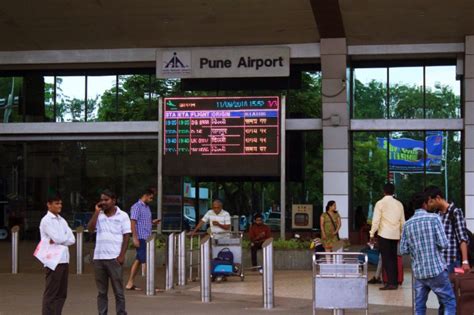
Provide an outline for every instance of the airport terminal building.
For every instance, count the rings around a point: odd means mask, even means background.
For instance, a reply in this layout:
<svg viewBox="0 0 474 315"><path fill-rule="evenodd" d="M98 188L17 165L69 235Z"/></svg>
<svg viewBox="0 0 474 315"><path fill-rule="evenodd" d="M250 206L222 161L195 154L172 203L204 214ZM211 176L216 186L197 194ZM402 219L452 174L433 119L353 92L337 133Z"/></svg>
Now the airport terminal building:
<svg viewBox="0 0 474 315"><path fill-rule="evenodd" d="M354 239L382 193L382 185L389 180L395 184L397 196L410 212L409 197L429 185L437 185L465 211L468 229L474 230L474 4L469 1L411 0L394 1L306 0L258 1L84 1L59 3L48 0L40 2L19 1L6 3L0 11L0 177L0 228L20 224L26 238L36 239L48 193L59 192L64 198L64 215L74 227L85 223L102 189L109 188L118 193L120 206L127 211L147 186L161 189L155 213L163 219L162 231L188 229L207 208L213 197L223 198L226 211L246 218L257 212L281 212L275 230L318 229L319 216L328 200L335 200L342 219L341 237ZM244 125L259 125L247 128L230 145L243 154L223 155L230 117L241 117ZM208 139L189 141L171 135L196 131L191 124L207 128L207 123L224 126L208 138L215 142L206 148ZM294 226L292 211L294 205L309 205L314 210L301 226ZM201 116L185 121L171 112L176 103Z"/></svg>

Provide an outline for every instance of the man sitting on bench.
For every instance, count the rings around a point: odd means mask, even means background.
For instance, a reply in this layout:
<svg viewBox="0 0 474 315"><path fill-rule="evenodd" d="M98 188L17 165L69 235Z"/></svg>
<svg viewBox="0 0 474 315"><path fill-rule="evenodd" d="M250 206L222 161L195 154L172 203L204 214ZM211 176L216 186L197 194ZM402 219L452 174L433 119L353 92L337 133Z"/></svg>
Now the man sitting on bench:
<svg viewBox="0 0 474 315"><path fill-rule="evenodd" d="M263 223L263 218L261 214L256 214L254 218L254 224L251 225L249 232L249 236L251 243L251 253L252 267L255 268L257 267L257 251L262 248L262 244L266 239L271 238L271 231L269 227Z"/></svg>

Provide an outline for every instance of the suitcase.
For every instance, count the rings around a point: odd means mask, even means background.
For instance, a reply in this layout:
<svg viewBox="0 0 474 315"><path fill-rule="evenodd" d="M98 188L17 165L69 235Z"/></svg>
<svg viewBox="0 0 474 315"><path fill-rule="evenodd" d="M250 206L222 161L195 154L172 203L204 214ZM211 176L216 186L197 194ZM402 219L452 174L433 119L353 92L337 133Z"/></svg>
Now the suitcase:
<svg viewBox="0 0 474 315"><path fill-rule="evenodd" d="M398 284L401 285L402 285L404 279L403 268L403 260L401 255L398 255L397 258ZM386 283L388 282L388 278L386 273L384 269L383 270L383 282Z"/></svg>
<svg viewBox="0 0 474 315"><path fill-rule="evenodd" d="M456 299L457 315L470 315L474 314L474 272L464 274L460 274L452 273L449 277L454 289L454 292Z"/></svg>

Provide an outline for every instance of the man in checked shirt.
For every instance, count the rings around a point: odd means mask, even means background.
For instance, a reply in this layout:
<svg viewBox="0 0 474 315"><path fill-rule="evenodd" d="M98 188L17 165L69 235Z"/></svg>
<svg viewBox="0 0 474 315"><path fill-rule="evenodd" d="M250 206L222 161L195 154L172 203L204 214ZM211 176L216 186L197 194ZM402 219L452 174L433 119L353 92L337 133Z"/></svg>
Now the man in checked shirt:
<svg viewBox="0 0 474 315"><path fill-rule="evenodd" d="M439 188L435 186L429 186L424 190L428 197L428 201L427 206L431 211L435 211L439 214L445 230L445 232L449 242L449 246L442 252L447 264L448 273L454 273L454 268L462 266L465 272L469 272L470 268L468 257L468 248L469 238L466 232L466 222L464 218L462 210L454 205L454 203L448 203L444 198L443 194Z"/></svg>
<svg viewBox="0 0 474 315"><path fill-rule="evenodd" d="M448 247L448 240L444 231L444 228L437 214L427 212L428 195L421 193L416 193L412 199L412 204L415 210L415 214L407 221L403 227L400 243L400 254L405 255L410 254L414 279L415 303L415 311L416 315L426 315L426 302L430 291L434 292L440 303L440 314L451 315L456 315L456 300L449 279L445 261L441 252Z"/></svg>
<svg viewBox="0 0 474 315"><path fill-rule="evenodd" d="M126 290L134 290L141 291L142 289L134 285L134 279L140 266L146 264L146 241L152 233L152 224L158 225L160 221L159 219L152 220L152 214L149 205L154 200L155 190L150 188L145 190L140 198L131 208L131 225L133 245L136 247L136 258L132 265L130 275L126 286Z"/></svg>

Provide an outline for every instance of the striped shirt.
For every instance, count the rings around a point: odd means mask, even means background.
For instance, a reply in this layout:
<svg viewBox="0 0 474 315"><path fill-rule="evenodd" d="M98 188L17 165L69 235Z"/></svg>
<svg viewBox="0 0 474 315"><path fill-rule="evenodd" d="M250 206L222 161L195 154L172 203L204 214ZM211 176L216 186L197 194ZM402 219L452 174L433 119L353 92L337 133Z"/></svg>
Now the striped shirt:
<svg viewBox="0 0 474 315"><path fill-rule="evenodd" d="M446 263L441 251L448 247L448 241L442 223L437 214L429 213L423 209L419 209L415 211L414 216L407 221L403 228L400 244L400 252L402 255L410 254L411 256L413 274L416 279L425 279L432 278L438 275L446 269Z"/></svg>
<svg viewBox="0 0 474 315"><path fill-rule="evenodd" d="M138 200L131 208L131 220L136 221L136 228L138 239L146 240L151 235L152 231L152 216L151 211L149 206L141 200Z"/></svg>
<svg viewBox="0 0 474 315"><path fill-rule="evenodd" d="M123 235L126 234L131 233L131 223L128 214L120 209L116 205L116 213L109 217L107 216L101 211L98 217L96 227L96 243L94 253L94 260L111 259L116 259L120 254L123 241Z"/></svg>
<svg viewBox="0 0 474 315"><path fill-rule="evenodd" d="M459 245L461 241L466 241L464 242L469 243L469 238L466 232L466 222L464 218L463 213L461 209L455 207L454 203L451 203L447 210L444 214L440 212L439 213L442 222L444 226L445 232L449 242L449 246L443 251L443 255L448 265L454 262L460 258ZM451 219L452 217L454 220L454 225Z"/></svg>

